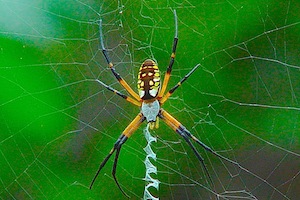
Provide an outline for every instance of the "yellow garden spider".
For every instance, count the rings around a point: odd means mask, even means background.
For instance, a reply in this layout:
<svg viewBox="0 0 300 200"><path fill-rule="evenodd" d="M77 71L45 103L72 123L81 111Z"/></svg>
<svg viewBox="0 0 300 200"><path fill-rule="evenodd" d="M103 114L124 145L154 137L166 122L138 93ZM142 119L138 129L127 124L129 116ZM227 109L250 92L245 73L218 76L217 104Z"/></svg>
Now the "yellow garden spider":
<svg viewBox="0 0 300 200"><path fill-rule="evenodd" d="M211 148L210 148L194 136L176 119L161 107L181 84L188 79L193 72L201 65L197 65L188 73L172 88L164 95L169 81L175 57L175 54L178 41L178 27L176 11L174 9L175 29L175 33L171 57L163 82L161 87L160 74L157 64L153 60L148 59L143 62L139 70L138 77L138 94L133 91L133 90L126 82L116 71L104 46L102 28L102 19L99 23L100 43L103 54L111 71L118 81L132 97L125 95L109 86L97 79L96 81L108 89L132 104L141 108L141 111L125 129L119 137L112 149L100 165L90 185L90 190L101 170L105 165L113 153L116 151L112 172L113 177L118 187L124 195L128 197L128 195L124 192L116 178L116 170L119 154L122 146L126 141L138 128L145 120L149 123L150 129L159 128L159 119L161 119L171 128L183 138L191 148L202 165L206 174L212 184L212 181L203 159L190 140L191 139L200 145L206 150L214 154Z"/></svg>

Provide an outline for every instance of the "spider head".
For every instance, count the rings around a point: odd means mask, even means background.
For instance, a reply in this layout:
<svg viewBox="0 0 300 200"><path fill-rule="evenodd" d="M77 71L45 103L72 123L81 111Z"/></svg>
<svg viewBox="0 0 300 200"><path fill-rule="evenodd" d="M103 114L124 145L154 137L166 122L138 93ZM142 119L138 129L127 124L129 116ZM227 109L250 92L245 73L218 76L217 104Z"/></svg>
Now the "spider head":
<svg viewBox="0 0 300 200"><path fill-rule="evenodd" d="M142 64L139 70L138 77L138 89L139 95L142 100L150 100L156 98L157 95L160 88L160 73L157 65L156 62L150 59L146 59Z"/></svg>
<svg viewBox="0 0 300 200"><path fill-rule="evenodd" d="M158 116L160 108L160 104L159 104L158 100L154 100L156 101L148 102L143 102L141 107L141 111L144 116L149 124L150 124L150 129L158 128Z"/></svg>

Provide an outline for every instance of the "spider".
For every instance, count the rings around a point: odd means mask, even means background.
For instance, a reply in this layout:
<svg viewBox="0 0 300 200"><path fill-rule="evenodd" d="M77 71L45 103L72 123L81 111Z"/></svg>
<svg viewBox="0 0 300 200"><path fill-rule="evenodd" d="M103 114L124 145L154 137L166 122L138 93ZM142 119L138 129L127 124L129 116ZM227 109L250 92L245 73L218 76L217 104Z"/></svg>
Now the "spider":
<svg viewBox="0 0 300 200"><path fill-rule="evenodd" d="M119 137L111 150L100 165L90 185L90 189L91 189L100 172L115 151L116 151L112 172L112 175L116 184L120 190L125 196L129 197L121 187L116 177L116 170L121 147L127 140L138 128L142 123L146 120L149 125L150 129L159 128L159 119L163 120L166 124L183 138L187 143L195 154L197 158L200 162L205 172L211 183L213 183L203 159L190 140L191 139L208 151L214 153L212 149L206 145L189 132L179 121L161 107L181 84L186 81L190 76L201 64L198 64L189 72L173 87L165 94L165 93L170 77L175 58L175 54L178 41L178 26L176 10L174 9L175 33L170 61L162 84L160 78L160 73L157 63L151 59L148 59L143 62L139 70L137 84L138 90L138 94L131 88L121 76L117 73L104 45L102 29L102 22L101 18L99 23L100 43L102 52L111 71L118 81L132 97L126 95L109 86L97 79L96 81L109 90L134 105L140 107L140 112L125 129Z"/></svg>

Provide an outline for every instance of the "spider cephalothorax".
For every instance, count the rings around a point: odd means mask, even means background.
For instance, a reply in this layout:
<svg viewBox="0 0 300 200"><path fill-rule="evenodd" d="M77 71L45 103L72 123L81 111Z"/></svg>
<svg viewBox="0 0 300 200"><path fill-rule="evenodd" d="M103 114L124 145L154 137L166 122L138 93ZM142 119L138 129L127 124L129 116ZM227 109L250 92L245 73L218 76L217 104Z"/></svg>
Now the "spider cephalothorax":
<svg viewBox="0 0 300 200"><path fill-rule="evenodd" d="M189 132L182 124L166 111L161 108L164 103L183 82L187 80L190 76L201 64L197 65L188 73L173 87L165 94L166 89L169 81L174 61L178 38L177 17L176 12L174 9L175 27L175 33L170 61L162 84L160 79L161 75L156 62L150 59L145 60L142 64L139 70L137 83L138 89L138 95L116 71L104 46L102 30L102 21L100 20L99 30L100 32L100 43L102 51L107 63L113 74L119 82L131 96L125 95L109 86L97 79L96 81L108 89L134 105L140 107L140 112L125 129L119 137L112 149L100 165L98 170L91 183L90 187L91 189L99 173L114 152L116 152L112 173L114 179L117 185L124 195L129 196L123 191L116 178L116 168L121 147L126 141L138 128L145 120L149 123L151 129L158 128L158 122L160 118L171 128L183 138L191 148L201 163L207 176L212 183L211 178L205 165L203 159L191 142L190 139L201 145L206 150L216 155L212 150Z"/></svg>

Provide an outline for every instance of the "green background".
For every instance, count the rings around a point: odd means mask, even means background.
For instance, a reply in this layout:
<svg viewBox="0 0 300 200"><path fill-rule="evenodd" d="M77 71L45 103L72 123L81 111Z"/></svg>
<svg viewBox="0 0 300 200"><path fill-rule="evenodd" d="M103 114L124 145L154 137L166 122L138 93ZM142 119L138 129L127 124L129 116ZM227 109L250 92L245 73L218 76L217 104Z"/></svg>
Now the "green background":
<svg viewBox="0 0 300 200"><path fill-rule="evenodd" d="M300 180L299 123L300 71L299 55L300 45L300 3L295 1L197 1L103 1L34 1L0 1L0 149L0 199L124 199L111 177L112 159L100 174L92 190L87 189L99 164L112 147L117 138L138 112L139 108L133 106L106 90L94 80L98 79L125 93L108 69L99 47L99 28L97 21L102 18L105 43L118 71L135 91L138 66L147 58L156 59L163 74L169 61L174 33L174 19L172 9L176 9L178 17L179 39L176 59L169 87L174 85L197 64L202 66L177 90L164 107L202 141L220 154L236 163L228 162L198 148L205 161L221 199L236 199L232 196L262 199L299 199ZM155 177L161 181L159 192L152 191L162 199L207 199L215 197L200 166L193 153L180 137L161 122L161 128L151 133L159 139L153 146L158 158L156 163L159 172ZM126 192L135 200L143 197L145 168L143 162L145 155L143 148L147 145L142 133L143 125L122 148L117 173L118 179Z"/></svg>

